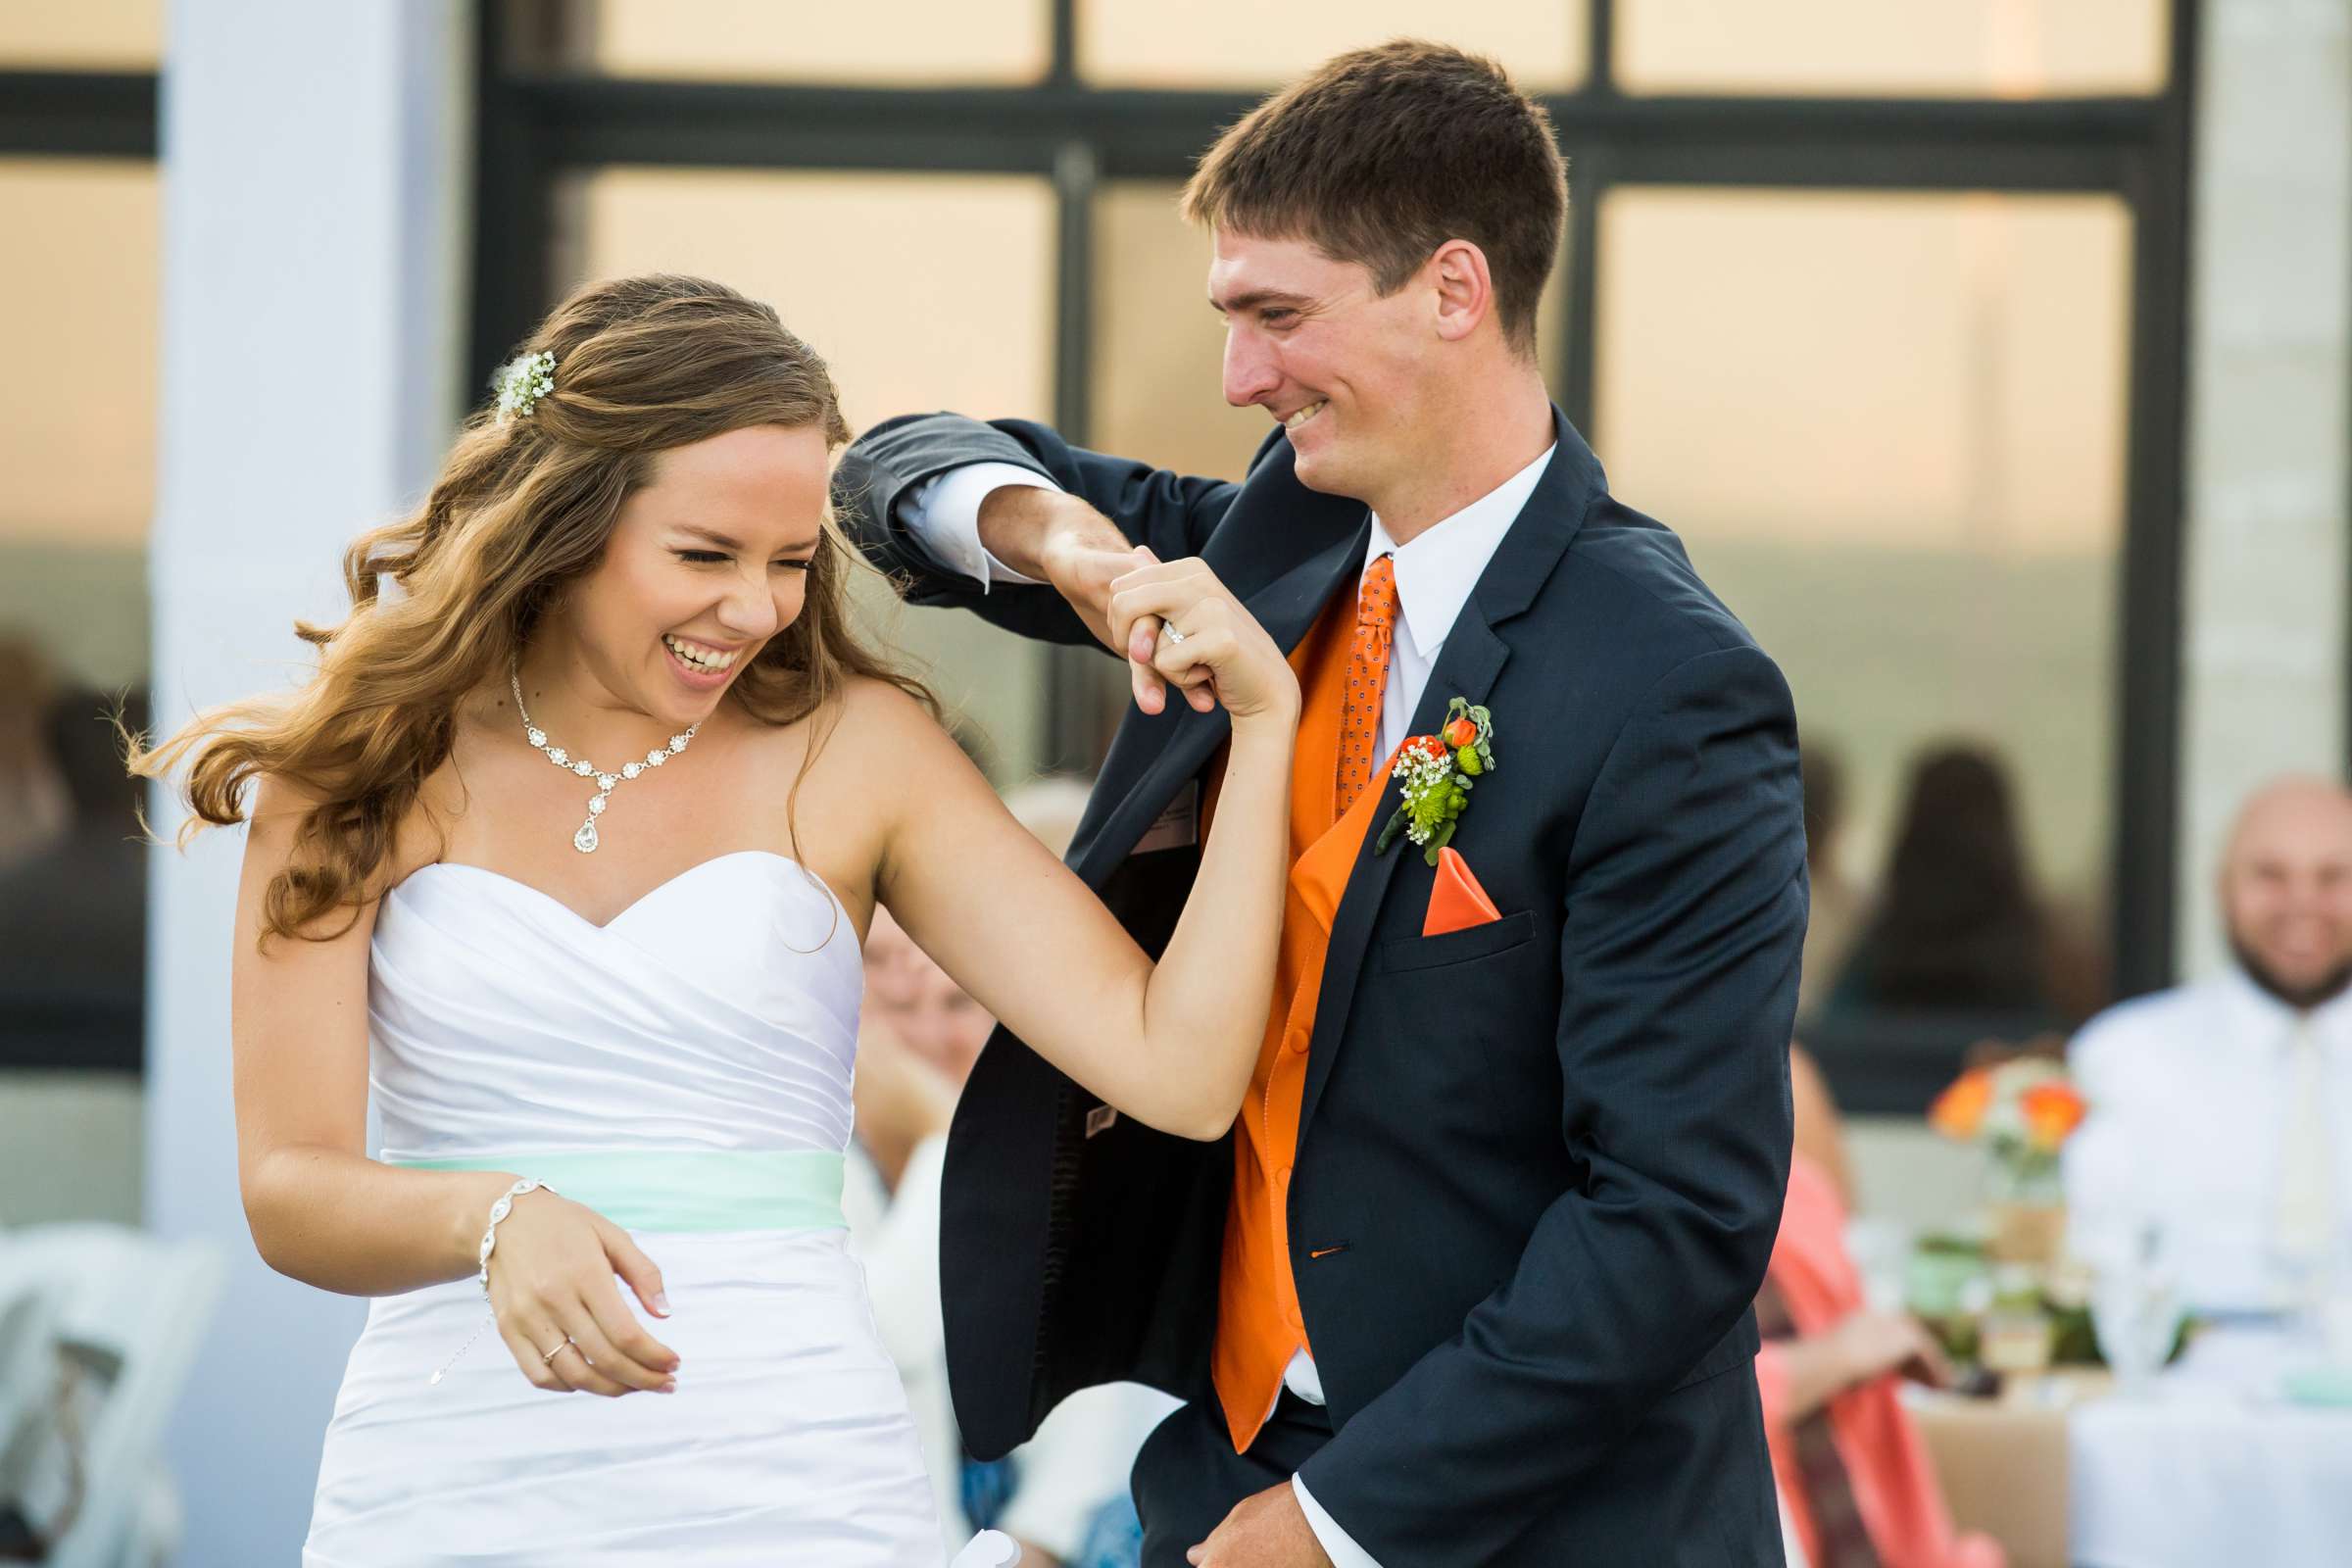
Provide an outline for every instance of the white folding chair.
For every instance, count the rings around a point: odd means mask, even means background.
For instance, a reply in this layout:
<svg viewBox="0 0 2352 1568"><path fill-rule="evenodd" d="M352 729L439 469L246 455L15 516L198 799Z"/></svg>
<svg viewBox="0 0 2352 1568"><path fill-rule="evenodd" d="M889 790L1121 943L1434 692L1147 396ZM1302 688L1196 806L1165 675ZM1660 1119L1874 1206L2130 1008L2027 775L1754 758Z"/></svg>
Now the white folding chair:
<svg viewBox="0 0 2352 1568"><path fill-rule="evenodd" d="M27 1279L0 1289L0 1537L12 1551L22 1550L25 1530L39 1528L49 1511L64 1505L69 1479L60 1455L53 1450L52 1424L59 1361L54 1310L46 1290Z"/></svg>
<svg viewBox="0 0 2352 1568"><path fill-rule="evenodd" d="M23 1280L0 1288L0 1452L5 1452L11 1438L25 1423L26 1415L49 1397L54 1384L55 1348L54 1310L47 1292L36 1281ZM0 1233L0 1250L7 1246L5 1234Z"/></svg>
<svg viewBox="0 0 2352 1568"><path fill-rule="evenodd" d="M167 1559L177 1542L162 1540L157 1523L176 1516L171 1495L156 1496L163 1435L218 1304L227 1265L217 1248L202 1242L169 1242L132 1228L98 1224L58 1224L0 1233L0 1299L31 1287L42 1295L55 1321L54 1343L103 1385L82 1442L84 1487L79 1510L47 1558L48 1568L148 1568ZM44 1396L54 1396L56 1351L36 1375Z"/></svg>

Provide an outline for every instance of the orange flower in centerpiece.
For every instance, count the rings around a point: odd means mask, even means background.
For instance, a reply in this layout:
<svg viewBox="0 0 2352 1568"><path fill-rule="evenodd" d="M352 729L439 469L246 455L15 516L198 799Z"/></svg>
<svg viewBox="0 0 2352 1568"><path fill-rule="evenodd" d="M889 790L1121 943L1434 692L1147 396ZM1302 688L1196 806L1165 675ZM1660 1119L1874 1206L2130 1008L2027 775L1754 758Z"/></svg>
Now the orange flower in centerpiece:
<svg viewBox="0 0 2352 1568"><path fill-rule="evenodd" d="M2066 1081L2052 1080L2033 1085L2020 1096L2019 1105L2031 1142L2038 1149L2055 1152L2084 1120L2086 1105L2082 1096Z"/></svg>
<svg viewBox="0 0 2352 1568"><path fill-rule="evenodd" d="M1972 1140L1978 1135L1993 1098L1992 1074L1987 1067L1968 1070L1937 1096L1929 1110L1928 1119L1935 1130L1946 1137L1962 1141Z"/></svg>

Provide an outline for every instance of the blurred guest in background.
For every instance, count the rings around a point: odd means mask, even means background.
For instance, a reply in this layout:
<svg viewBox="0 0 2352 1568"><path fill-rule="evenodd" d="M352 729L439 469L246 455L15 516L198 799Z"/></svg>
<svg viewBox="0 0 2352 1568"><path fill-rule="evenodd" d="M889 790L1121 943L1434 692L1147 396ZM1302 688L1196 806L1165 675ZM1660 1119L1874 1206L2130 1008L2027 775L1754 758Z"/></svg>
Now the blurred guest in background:
<svg viewBox="0 0 2352 1568"><path fill-rule="evenodd" d="M2002 1547L1985 1537L1956 1533L1925 1446L1897 1396L1902 1377L1940 1387L1950 1380L1942 1354L1923 1326L1905 1312L1873 1310L1843 1240L1851 1198L1838 1111L1819 1071L1803 1051L1791 1049L1795 1147L1782 1224L1756 1312L1766 1341L1755 1364L1774 1469L1789 1533L1808 1563L1837 1568L2003 1568Z"/></svg>
<svg viewBox="0 0 2352 1568"><path fill-rule="evenodd" d="M0 636L0 869L4 869L62 832L71 813L68 789L59 772L47 729L56 692L50 665L30 638L12 633Z"/></svg>
<svg viewBox="0 0 2352 1568"><path fill-rule="evenodd" d="M1901 821L1876 902L1827 1001L1806 1022L1807 1035L1847 1104L1873 1112L1918 1114L1974 1054L2022 1046L2057 1030L2063 1022L2051 978L2058 959L2049 919L2032 885L2008 778L1998 760L1976 747L1949 744L1924 753L1913 765Z"/></svg>
<svg viewBox="0 0 2352 1568"><path fill-rule="evenodd" d="M2073 1071L2090 1105L2086 1123L2067 1149L2066 1183L2077 1251L2099 1263L2157 1248L2189 1307L2210 1312L2300 1306L2352 1281L2337 1276L2352 1206L2352 794L2333 780L2297 777L2273 782L2245 804L2227 847L2219 887L2234 965L2220 977L2129 1002L2094 1019L2073 1044Z"/></svg>
<svg viewBox="0 0 2352 1568"><path fill-rule="evenodd" d="M939 1260L940 1192L947 1134L957 1097L996 1021L905 934L885 909L877 909L864 951L866 983L854 1092L858 1142L868 1169L854 1166L846 1200L882 1337L906 1384L944 1519L1003 1530L1023 1544L1025 1568L1114 1568L1135 1562L1141 1537L1128 1496L1128 1473L1146 1436L1178 1402L1135 1384L1086 1389L1055 1409L1029 1443L993 1465L968 1464L956 1425L948 1383ZM1047 778L1011 790L1005 802L1017 819L1058 856L1064 853L1086 804L1087 786L1073 779Z"/></svg>
<svg viewBox="0 0 2352 1568"><path fill-rule="evenodd" d="M1798 1004L1800 1017L1809 1016L1827 996L1851 948L1862 910L1862 894L1841 872L1839 860L1846 813L1846 773L1841 754L1830 744L1800 736L1803 808L1811 900L1809 920L1803 952Z"/></svg>
<svg viewBox="0 0 2352 1568"><path fill-rule="evenodd" d="M936 968L884 911L877 911L865 948L865 991L859 1020L853 1093L855 1141L845 1169L844 1209L864 1273L876 1326L907 1395L939 1516L952 1534L964 1514L959 1495L961 1450L951 1407L941 1323L937 1193L945 1139L960 1085L899 1023L918 965Z"/></svg>
<svg viewBox="0 0 2352 1568"><path fill-rule="evenodd" d="M125 777L110 701L92 690L72 690L50 702L46 724L35 735L41 759L53 760L65 808L59 828L0 868L0 1010L8 1021L0 1036L0 1065L139 1072L143 1057L146 863L137 816L138 783ZM121 719L134 733L145 726L145 699L134 696L125 699Z"/></svg>

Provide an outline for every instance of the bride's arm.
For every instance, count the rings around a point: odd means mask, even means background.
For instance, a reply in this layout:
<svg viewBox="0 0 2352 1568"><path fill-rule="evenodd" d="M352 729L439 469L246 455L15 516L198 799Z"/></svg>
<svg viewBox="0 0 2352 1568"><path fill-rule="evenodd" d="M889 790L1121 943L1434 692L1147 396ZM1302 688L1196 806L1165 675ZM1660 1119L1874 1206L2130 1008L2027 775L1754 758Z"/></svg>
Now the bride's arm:
<svg viewBox="0 0 2352 1568"><path fill-rule="evenodd" d="M236 906L231 1026L240 1188L256 1250L274 1270L320 1289L363 1297L396 1294L475 1274L479 1243L493 1203L516 1178L511 1173L404 1170L367 1157L368 944L377 906L370 900L347 928L319 942L282 936L260 942L268 884L286 866L306 802L267 779L256 791ZM662 1384L677 1357L641 1330L612 1285L616 1270L649 1304L662 1293L659 1271L623 1231L593 1211L549 1193L520 1199L500 1229L493 1286L502 1335L523 1364L522 1342L560 1343L566 1331L591 1348L596 1369L566 1355L554 1371L524 1363L524 1374L541 1387L614 1394ZM607 1343L620 1355L595 1354Z"/></svg>
<svg viewBox="0 0 2352 1568"><path fill-rule="evenodd" d="M269 884L288 863L295 829L308 806L270 779L256 790L238 896L232 972L231 1029L240 1180L249 1225L263 1258L281 1273L332 1292L368 1296L403 1292L471 1273L481 1223L495 1198L513 1178L489 1173L406 1172L385 1167L364 1156L368 1091L368 951L377 906L367 903L347 929L323 941L278 936L262 945L263 903Z"/></svg>
<svg viewBox="0 0 2352 1568"><path fill-rule="evenodd" d="M989 1011L1060 1070L1118 1109L1165 1132L1211 1140L1228 1129L1248 1090L1269 1005L1287 875L1288 798L1299 700L1295 676L1269 637L1200 562L1154 565L1122 579L1113 613L1120 640L1140 617L1159 615L1188 634L1180 649L1162 644L1156 666L1177 687L1212 692L1233 717L1230 763L1190 899L1156 968L1091 891L1017 824L948 737L906 701L885 702L905 754L890 766L892 822L878 873L879 895L910 936Z"/></svg>

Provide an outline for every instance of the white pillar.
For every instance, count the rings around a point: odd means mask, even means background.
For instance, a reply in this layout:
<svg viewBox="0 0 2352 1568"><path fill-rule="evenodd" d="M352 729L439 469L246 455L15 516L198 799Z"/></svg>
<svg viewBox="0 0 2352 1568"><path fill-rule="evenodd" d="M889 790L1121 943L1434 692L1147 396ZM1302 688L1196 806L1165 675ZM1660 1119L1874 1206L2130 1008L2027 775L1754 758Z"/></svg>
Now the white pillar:
<svg viewBox="0 0 2352 1568"><path fill-rule="evenodd" d="M2345 464L2352 399L2352 11L2340 0L2204 0L2194 146L2188 407L2179 948L2184 975L2211 972L2227 956L2212 879L2235 808L2262 780L2287 769L2341 774L2345 761L2347 579L2352 577L2352 478Z"/></svg>
<svg viewBox="0 0 2352 1568"><path fill-rule="evenodd" d="M163 75L164 289L161 463L152 554L155 719L172 727L196 708L290 684L303 666L292 619L339 615L338 551L359 529L393 515L426 484L459 407L472 9L454 0L234 0L173 5ZM294 1562L305 1531L321 1432L362 1307L271 1274L253 1251L237 1189L230 1083L229 927L243 836L210 832L184 857L159 851L152 878L145 1218L165 1236L213 1238L233 1258L230 1288L169 1441L188 1518L180 1568L238 1568ZM168 834L180 812L159 796L157 825Z"/></svg>

